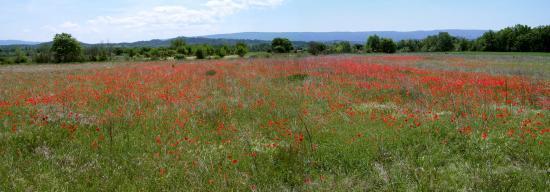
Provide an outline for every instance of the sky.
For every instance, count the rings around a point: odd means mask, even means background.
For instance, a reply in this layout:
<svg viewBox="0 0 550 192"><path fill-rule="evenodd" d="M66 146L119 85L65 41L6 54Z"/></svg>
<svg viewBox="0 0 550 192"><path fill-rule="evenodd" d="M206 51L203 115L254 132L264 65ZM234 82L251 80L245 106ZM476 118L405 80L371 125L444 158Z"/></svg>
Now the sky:
<svg viewBox="0 0 550 192"><path fill-rule="evenodd" d="M56 33L66 32L71 34L79 40L88 43L112 43L156 39L165 39L180 36L196 36L240 32L323 32L346 31L405 31L447 29L489 29L496 30L517 24L524 24L532 26L550 25L550 1L544 0L412 0L93 0L0 0L0 40L50 41Z"/></svg>

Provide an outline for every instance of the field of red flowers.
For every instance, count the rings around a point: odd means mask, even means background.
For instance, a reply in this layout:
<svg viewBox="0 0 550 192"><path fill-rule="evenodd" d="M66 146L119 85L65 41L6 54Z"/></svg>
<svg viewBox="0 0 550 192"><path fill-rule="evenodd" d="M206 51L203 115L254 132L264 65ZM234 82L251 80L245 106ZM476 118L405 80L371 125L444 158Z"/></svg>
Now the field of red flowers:
<svg viewBox="0 0 550 192"><path fill-rule="evenodd" d="M248 59L177 62L171 61L138 63L86 64L59 66L25 66L0 68L0 191L297 191L434 191L476 190L487 191L546 191L550 185L550 57L536 56L415 54L409 55L335 56L292 58Z"/></svg>

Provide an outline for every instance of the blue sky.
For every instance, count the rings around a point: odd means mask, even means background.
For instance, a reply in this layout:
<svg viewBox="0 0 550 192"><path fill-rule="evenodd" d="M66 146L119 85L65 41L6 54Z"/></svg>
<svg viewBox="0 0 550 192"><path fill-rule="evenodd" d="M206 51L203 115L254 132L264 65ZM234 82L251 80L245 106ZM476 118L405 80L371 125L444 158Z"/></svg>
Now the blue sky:
<svg viewBox="0 0 550 192"><path fill-rule="evenodd" d="M498 29L520 23L534 26L550 24L550 0L464 0L458 1L428 0L253 0L78 0L0 0L0 39L14 39L32 41L49 41L55 33L66 32L73 34L79 40L90 43L105 42L123 42L161 38L170 38L178 36L193 36L237 32L276 32L367 31L403 31L445 29Z"/></svg>

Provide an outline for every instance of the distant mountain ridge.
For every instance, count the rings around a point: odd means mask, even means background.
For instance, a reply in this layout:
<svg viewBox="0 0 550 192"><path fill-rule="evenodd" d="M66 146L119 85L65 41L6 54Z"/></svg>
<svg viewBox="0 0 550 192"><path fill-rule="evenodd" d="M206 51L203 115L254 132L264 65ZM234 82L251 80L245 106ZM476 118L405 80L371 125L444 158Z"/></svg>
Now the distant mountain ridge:
<svg viewBox="0 0 550 192"><path fill-rule="evenodd" d="M465 30L452 29L448 30L441 30L419 31L404 32L390 31L379 31L357 32L245 32L239 33L221 34L202 36L206 38L227 39L238 39L261 40L267 41L277 37L289 38L292 41L316 41L325 42L340 41L361 42L365 42L368 36L377 35L386 38L390 38L396 41L407 39L423 39L431 35L436 35L440 32L449 32L450 35L461 37L468 39L475 39L482 36L482 35L489 30Z"/></svg>
<svg viewBox="0 0 550 192"><path fill-rule="evenodd" d="M22 41L20 40L0 40L0 45L36 45L41 43L38 42Z"/></svg>
<svg viewBox="0 0 550 192"><path fill-rule="evenodd" d="M431 35L436 35L440 32L448 32L452 35L469 39L476 39L489 30L456 30L442 30L420 31L403 32L389 31L352 32L249 32L209 35L193 37L185 37L187 44L206 44L213 45L234 44L238 42L243 41L249 45L253 45L269 43L273 38L280 37L287 38L297 43L302 44L311 41L329 42L342 41L348 41L356 43L364 43L369 36L376 35L386 38L390 38L395 41L399 41L405 39L423 39ZM128 43L118 43L102 44L118 47L141 47L145 46L152 47L156 47L169 46L171 40L176 38L169 39L155 39L147 41L140 41ZM14 46L18 45L31 46L37 46L45 43L14 40L0 40L0 46ZM82 43L86 46L100 45L98 44L92 44Z"/></svg>
<svg viewBox="0 0 550 192"><path fill-rule="evenodd" d="M177 38L165 39L157 39L146 41L140 41L128 43L118 43L106 44L108 45L112 45L116 47L142 47L146 46L151 47L159 47L170 46L171 41L178 38L184 38L187 44L194 45L198 44L217 45L233 45L239 42L244 42L250 45L255 45L259 44L268 43L267 41L259 40L237 39L228 38L228 39L211 38L199 37L175 37Z"/></svg>
<svg viewBox="0 0 550 192"><path fill-rule="evenodd" d="M262 44L270 43L271 41L256 40L236 39L218 39L199 37L176 37L178 38L162 39L156 39L145 41L128 42L116 43L102 43L92 44L88 43L80 42L82 46L87 47L101 46L120 47L166 47L170 46L172 40L179 38L184 38L187 44L192 45L202 44L213 45L233 45L239 42L243 42L247 44L252 46ZM22 44L18 43L12 44L0 44L0 47L9 47L13 48L18 47L30 47L30 48L43 46L44 45L50 45L53 43L51 42L47 42L32 44ZM297 43L305 44L305 42L294 42Z"/></svg>

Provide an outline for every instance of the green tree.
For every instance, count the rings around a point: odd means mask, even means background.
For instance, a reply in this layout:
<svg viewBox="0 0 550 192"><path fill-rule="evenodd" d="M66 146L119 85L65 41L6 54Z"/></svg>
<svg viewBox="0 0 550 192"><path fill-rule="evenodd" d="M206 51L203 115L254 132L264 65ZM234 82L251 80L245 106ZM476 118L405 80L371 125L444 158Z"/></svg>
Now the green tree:
<svg viewBox="0 0 550 192"><path fill-rule="evenodd" d="M379 52L381 47L380 45L381 41L379 36L375 35L371 36L369 36L367 42L365 46L367 52Z"/></svg>
<svg viewBox="0 0 550 192"><path fill-rule="evenodd" d="M228 49L229 49L228 47L224 45L225 46L221 46L218 50L217 48L216 55L219 56L220 58L224 58L228 53Z"/></svg>
<svg viewBox="0 0 550 192"><path fill-rule="evenodd" d="M471 42L464 38L458 38L457 37L455 45L456 44L454 47L456 47L456 51L467 51L471 49Z"/></svg>
<svg viewBox="0 0 550 192"><path fill-rule="evenodd" d="M497 51L499 50L497 46L498 45L496 37L496 33L493 31L487 31L489 32L485 32L477 41L479 42L479 47L481 51Z"/></svg>
<svg viewBox="0 0 550 192"><path fill-rule="evenodd" d="M168 49L163 49L163 58L165 59L169 57L175 58L177 54L178 54L176 50Z"/></svg>
<svg viewBox="0 0 550 192"><path fill-rule="evenodd" d="M318 42L312 42L308 43L308 52L313 55L317 55L322 54L326 51L327 47L325 44Z"/></svg>
<svg viewBox="0 0 550 192"><path fill-rule="evenodd" d="M445 52L454 50L454 39L456 39L449 34L449 33L445 32L441 32L437 35L429 36L422 41L423 47L422 45L422 49L423 51L432 52Z"/></svg>
<svg viewBox="0 0 550 192"><path fill-rule="evenodd" d="M170 43L170 51L167 51L169 55L174 57L174 58L178 60L182 60L186 58L186 54L187 56L189 53L186 42L184 38L175 38L177 39L173 39Z"/></svg>
<svg viewBox="0 0 550 192"><path fill-rule="evenodd" d="M515 41L513 46L513 50L523 52L536 51L535 49L537 38L535 34L530 32L530 33L523 34L518 36Z"/></svg>
<svg viewBox="0 0 550 192"><path fill-rule="evenodd" d="M69 34L65 33L61 33L63 34L56 34L53 40L53 43L51 49L54 55L55 62L60 63L70 62L81 61L81 55L82 49L80 43L74 38Z"/></svg>
<svg viewBox="0 0 550 192"><path fill-rule="evenodd" d="M16 48L15 51L15 55L14 62L18 64L22 63L26 63L28 62L28 58L26 54L22 51L21 50L20 48Z"/></svg>
<svg viewBox="0 0 550 192"><path fill-rule="evenodd" d="M522 47L517 46L521 46L525 47L525 44L522 43L518 44L518 38L521 36L527 35L532 32L531 31L531 27L525 25L521 25L517 25L512 27L508 27L496 32L495 36L497 45L497 50L500 51L522 51ZM523 41L527 39L524 36Z"/></svg>
<svg viewBox="0 0 550 192"><path fill-rule="evenodd" d="M241 42L240 42L236 44L236 54L240 56L238 57L242 57L241 58L245 56L248 52L248 47L245 43Z"/></svg>
<svg viewBox="0 0 550 192"><path fill-rule="evenodd" d="M183 47L186 47L186 42L184 38L177 38L173 40L169 43L171 43L170 47L171 49L176 50Z"/></svg>
<svg viewBox="0 0 550 192"><path fill-rule="evenodd" d="M395 53L396 51L396 47L397 47L393 40L388 38L382 38L380 42L380 51L386 53Z"/></svg>
<svg viewBox="0 0 550 192"><path fill-rule="evenodd" d="M207 48L203 46L198 46L195 51L195 55L197 59L205 59L207 56Z"/></svg>
<svg viewBox="0 0 550 192"><path fill-rule="evenodd" d="M550 25L546 25L548 26L541 26L537 27L532 30L532 33L535 38L535 39L533 43L533 51L550 52Z"/></svg>
<svg viewBox="0 0 550 192"><path fill-rule="evenodd" d="M294 49L292 43L289 39L285 38L276 38L272 40L272 48L273 52L278 53L288 53Z"/></svg>
<svg viewBox="0 0 550 192"><path fill-rule="evenodd" d="M84 49L86 59L89 61L106 61L110 59L111 55L107 48L103 45L102 44L98 45L95 45L91 47L87 48Z"/></svg>
<svg viewBox="0 0 550 192"><path fill-rule="evenodd" d="M451 51L454 49L453 38L449 33L445 32L440 32L437 38L436 51L445 52Z"/></svg>
<svg viewBox="0 0 550 192"><path fill-rule="evenodd" d="M520 51L524 52L527 51L531 51L531 48L534 43L535 37L532 33L532 28L526 25L520 25L518 24L512 28L513 32L512 37L513 38L511 44L511 51Z"/></svg>
<svg viewBox="0 0 550 192"><path fill-rule="evenodd" d="M334 51L338 53L351 53L352 51L352 47L350 43L351 42L345 41L341 42L340 42L334 45Z"/></svg>
<svg viewBox="0 0 550 192"><path fill-rule="evenodd" d="M215 55L216 51L212 46L205 44L206 45L202 45L206 48L206 54L207 56L211 56Z"/></svg>
<svg viewBox="0 0 550 192"><path fill-rule="evenodd" d="M437 51L438 37L434 35L435 36L429 36L426 38L422 40L422 46L421 50L425 52L433 52Z"/></svg>
<svg viewBox="0 0 550 192"><path fill-rule="evenodd" d="M185 47L180 47L176 49L176 51L178 54L187 55L189 54L189 49Z"/></svg>
<svg viewBox="0 0 550 192"><path fill-rule="evenodd" d="M138 53L138 51L134 48L128 48L125 52L127 53L130 58L134 58Z"/></svg>
<svg viewBox="0 0 550 192"><path fill-rule="evenodd" d="M37 63L47 63L51 62L52 58L51 51L50 51L51 49L52 48L47 45L43 45L36 49L36 52L34 56L33 57L33 61Z"/></svg>
<svg viewBox="0 0 550 192"><path fill-rule="evenodd" d="M150 57L150 54L149 53L152 48L148 47L141 47L138 52L139 54L146 57Z"/></svg>
<svg viewBox="0 0 550 192"><path fill-rule="evenodd" d="M121 56L124 52L124 49L119 47L116 47L113 52L115 52L113 53L117 56Z"/></svg>
<svg viewBox="0 0 550 192"><path fill-rule="evenodd" d="M151 48L148 53L147 56L148 54L152 61L153 60L159 60L161 56L160 50L156 48Z"/></svg>
<svg viewBox="0 0 550 192"><path fill-rule="evenodd" d="M417 52L421 50L422 46L422 44L420 40L402 40L397 43L397 50L399 50L401 52Z"/></svg>
<svg viewBox="0 0 550 192"><path fill-rule="evenodd" d="M354 44L353 47L356 52L360 52L363 51L364 47L364 45L360 44Z"/></svg>

